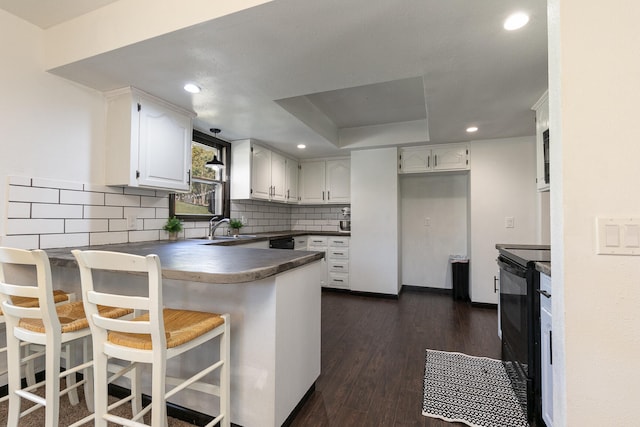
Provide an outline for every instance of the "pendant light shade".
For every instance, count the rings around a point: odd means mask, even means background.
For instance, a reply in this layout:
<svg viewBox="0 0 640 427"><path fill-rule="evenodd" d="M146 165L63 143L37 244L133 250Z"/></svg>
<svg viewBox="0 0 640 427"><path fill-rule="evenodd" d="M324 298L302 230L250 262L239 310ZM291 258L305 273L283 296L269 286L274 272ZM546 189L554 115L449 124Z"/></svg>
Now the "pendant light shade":
<svg viewBox="0 0 640 427"><path fill-rule="evenodd" d="M205 167L213 169L218 169L224 166L223 162L216 157L218 156L214 154L213 159L212 159L205 164ZM217 138L217 134L221 131L219 130L221 129L213 128L212 127L211 132L213 132L215 137Z"/></svg>

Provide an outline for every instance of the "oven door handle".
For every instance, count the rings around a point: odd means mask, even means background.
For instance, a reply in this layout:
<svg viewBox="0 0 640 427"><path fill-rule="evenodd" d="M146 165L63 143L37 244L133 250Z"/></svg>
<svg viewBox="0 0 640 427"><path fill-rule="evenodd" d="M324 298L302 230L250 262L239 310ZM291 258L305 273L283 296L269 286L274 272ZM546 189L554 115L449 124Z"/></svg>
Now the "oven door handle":
<svg viewBox="0 0 640 427"><path fill-rule="evenodd" d="M503 259L498 258L497 263L500 268L501 269L508 273L513 274L519 277L526 278L526 271L520 268L518 268L507 263L502 260Z"/></svg>

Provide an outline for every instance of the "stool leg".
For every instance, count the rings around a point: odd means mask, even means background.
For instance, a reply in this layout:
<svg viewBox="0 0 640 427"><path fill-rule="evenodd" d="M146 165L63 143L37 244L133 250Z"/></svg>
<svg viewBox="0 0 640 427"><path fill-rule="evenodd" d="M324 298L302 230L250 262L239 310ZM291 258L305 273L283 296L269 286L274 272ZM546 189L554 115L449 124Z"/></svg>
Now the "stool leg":
<svg viewBox="0 0 640 427"><path fill-rule="evenodd" d="M30 360L26 363L25 370L25 374L27 385L30 386L36 384L34 362L34 360ZM25 345L24 350L25 356L29 356L31 353L31 345Z"/></svg>
<svg viewBox="0 0 640 427"><path fill-rule="evenodd" d="M133 415L137 415L142 409L141 385L140 364L136 362L132 362L136 365L130 372L130 377L131 393L133 397L132 404L132 411Z"/></svg>
<svg viewBox="0 0 640 427"><path fill-rule="evenodd" d="M59 418L60 366L60 353L62 349L59 335L51 333L47 334L46 367L45 373L46 377L45 390L46 395L45 420L45 427L57 427Z"/></svg>
<svg viewBox="0 0 640 427"><path fill-rule="evenodd" d="M165 355L162 354L158 357L154 357L154 362L152 366L152 417L151 426L166 426L166 408L165 397L166 359ZM157 353L165 353L160 351Z"/></svg>
<svg viewBox="0 0 640 427"><path fill-rule="evenodd" d="M93 365L94 377L94 408L95 412L94 427L107 427L107 422L104 418L104 416L107 412L108 400L108 371L107 366L108 360L107 356L96 348L94 343Z"/></svg>
<svg viewBox="0 0 640 427"><path fill-rule="evenodd" d="M84 386L85 400L87 408L90 412L94 412L94 381L93 368L89 367L83 370L83 374L86 381L85 380ZM91 356L91 347L89 344L90 337L86 337L82 339L83 355L83 363L90 360Z"/></svg>
<svg viewBox="0 0 640 427"><path fill-rule="evenodd" d="M230 323L229 318L225 316L225 325L224 332L220 340L220 357L225 359L221 368L220 377L220 411L224 413L224 417L221 423L221 427L230 427L230 345Z"/></svg>
<svg viewBox="0 0 640 427"><path fill-rule="evenodd" d="M65 359L65 369L69 369L76 366L76 359L75 354L74 347L72 343L68 343L63 346L64 350L61 354L63 354ZM74 406L79 403L79 399L77 391L77 388L74 388L70 390L68 394L69 402ZM67 387L73 387L76 383L76 374L65 375L66 383Z"/></svg>
<svg viewBox="0 0 640 427"><path fill-rule="evenodd" d="M7 334L7 350L8 382L9 403L7 425L9 427L17 427L19 422L20 414L20 398L15 391L21 389L21 371L20 366L21 362L20 357L20 341L11 334Z"/></svg>

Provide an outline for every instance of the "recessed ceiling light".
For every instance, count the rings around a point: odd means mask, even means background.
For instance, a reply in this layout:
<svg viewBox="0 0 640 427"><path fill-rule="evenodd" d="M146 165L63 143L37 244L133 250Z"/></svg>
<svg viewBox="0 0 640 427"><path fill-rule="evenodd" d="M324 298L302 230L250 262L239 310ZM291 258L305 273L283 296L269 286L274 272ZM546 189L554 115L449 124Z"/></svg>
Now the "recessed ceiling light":
<svg viewBox="0 0 640 427"><path fill-rule="evenodd" d="M191 93L199 93L201 90L201 88L195 84L191 83L188 83L184 85L184 90Z"/></svg>
<svg viewBox="0 0 640 427"><path fill-rule="evenodd" d="M297 147L299 149L305 149L306 147L306 145L304 144L298 144Z"/></svg>
<svg viewBox="0 0 640 427"><path fill-rule="evenodd" d="M473 126L466 128L466 132L472 133L477 131L479 127Z"/></svg>
<svg viewBox="0 0 640 427"><path fill-rule="evenodd" d="M504 29L510 31L516 30L521 28L527 24L529 20L529 16L522 12L514 13L507 18L504 23Z"/></svg>

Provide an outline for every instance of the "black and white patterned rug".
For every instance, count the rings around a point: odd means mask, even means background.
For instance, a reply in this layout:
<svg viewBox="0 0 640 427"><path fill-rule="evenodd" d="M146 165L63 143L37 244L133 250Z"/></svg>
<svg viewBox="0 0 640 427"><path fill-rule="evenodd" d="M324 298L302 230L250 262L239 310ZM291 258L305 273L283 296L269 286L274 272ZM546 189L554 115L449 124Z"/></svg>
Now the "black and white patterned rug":
<svg viewBox="0 0 640 427"><path fill-rule="evenodd" d="M426 357L424 382L423 415L438 418L452 422L461 422L473 427L528 427L529 425L511 385L509 378L501 361L489 358L469 356L461 353L426 350Z"/></svg>

